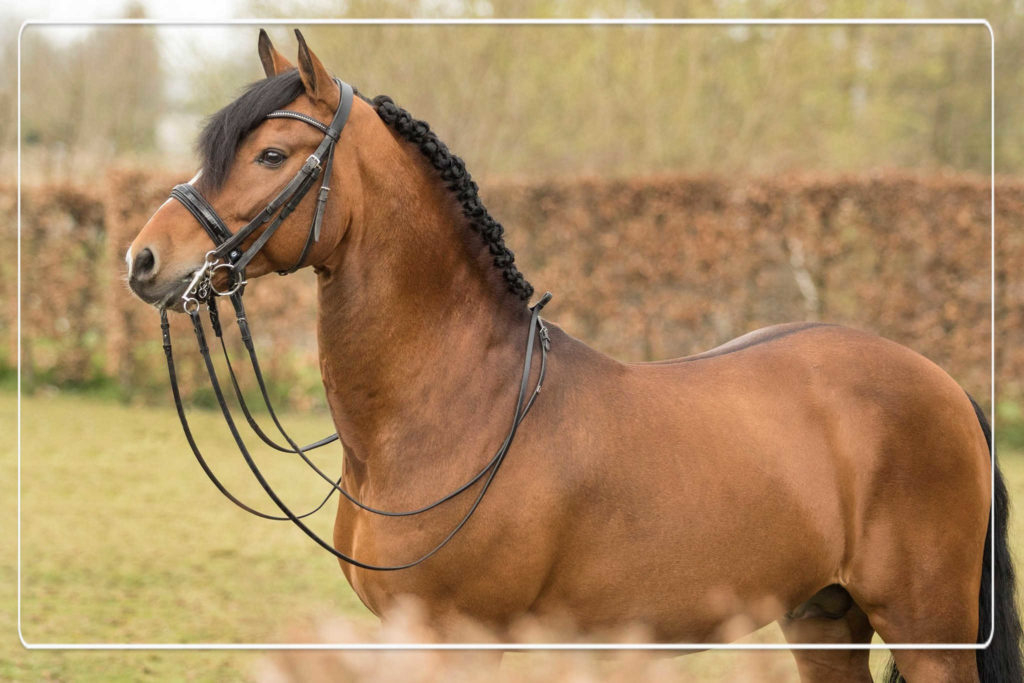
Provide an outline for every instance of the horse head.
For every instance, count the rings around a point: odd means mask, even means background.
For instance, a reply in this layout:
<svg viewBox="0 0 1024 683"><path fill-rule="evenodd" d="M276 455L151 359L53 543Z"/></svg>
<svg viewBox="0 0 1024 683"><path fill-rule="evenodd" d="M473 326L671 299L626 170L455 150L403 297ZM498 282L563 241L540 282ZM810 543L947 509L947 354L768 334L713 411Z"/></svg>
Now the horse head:
<svg viewBox="0 0 1024 683"><path fill-rule="evenodd" d="M388 133L369 103L349 93L345 118L335 141L327 130L342 107L346 85L332 77L298 32L298 68L275 50L264 30L260 32L259 54L267 77L251 85L239 98L209 118L199 140L202 169L187 183L180 186L149 220L131 244L126 255L129 287L139 297L150 304L181 310L183 295L207 263L208 274L222 288L234 274L232 266L245 254L241 269L247 278L323 263L339 246L354 215L362 210L355 149L373 145L373 138ZM233 243L219 253L210 253L228 241ZM310 162L319 149L323 158Z"/></svg>

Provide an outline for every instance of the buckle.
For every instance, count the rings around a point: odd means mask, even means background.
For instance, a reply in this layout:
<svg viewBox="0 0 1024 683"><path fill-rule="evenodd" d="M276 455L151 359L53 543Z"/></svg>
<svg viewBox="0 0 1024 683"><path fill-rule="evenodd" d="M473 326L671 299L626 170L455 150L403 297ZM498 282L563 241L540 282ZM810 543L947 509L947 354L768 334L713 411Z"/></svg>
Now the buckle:
<svg viewBox="0 0 1024 683"><path fill-rule="evenodd" d="M309 156L301 169L303 173L309 174L319 170L321 167L321 161L314 153Z"/></svg>

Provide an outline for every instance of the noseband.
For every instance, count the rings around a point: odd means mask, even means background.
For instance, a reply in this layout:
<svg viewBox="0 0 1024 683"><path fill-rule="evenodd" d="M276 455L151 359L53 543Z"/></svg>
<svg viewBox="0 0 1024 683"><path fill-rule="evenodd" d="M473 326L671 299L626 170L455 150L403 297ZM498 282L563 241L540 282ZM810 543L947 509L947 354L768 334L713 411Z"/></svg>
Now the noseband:
<svg viewBox="0 0 1024 683"><path fill-rule="evenodd" d="M228 491L215 474L200 451L188 424L177 381L166 308L161 308L161 329L172 394L186 440L200 465L215 487L235 505L261 518L293 522L316 543L341 560L366 570L391 571L414 567L434 555L460 531L479 506L509 450L519 426L539 394L546 372L546 357L551 345L547 329L538 314L552 296L548 292L532 308L523 372L511 428L495 454L482 469L461 486L429 504L413 510L395 512L374 508L357 500L341 486L341 477L331 479L305 453L338 440L337 433L301 447L287 434L274 411L256 353L242 299L246 283L244 269L298 205L322 172L323 179L316 201L315 213L302 252L293 266L278 273L285 276L302 266L313 243L319 239L329 188L334 149L352 108L353 88L336 78L342 98L329 126L303 114L287 110L272 111L266 118L294 118L323 131L324 139L295 176L253 220L233 234L210 205L189 183L174 186L170 196L182 203L197 220L215 244L182 296L184 311L190 316L197 342L222 414L247 466L284 516L265 513L248 506ZM301 521L321 509L336 491L365 512L388 517L406 517L426 512L458 496L482 480L481 489L463 517L437 545L416 560L394 565L376 565L362 562L336 549ZM248 425L263 442L275 450L298 455L331 488L316 508L302 514L293 513L267 481L244 444L222 390L209 351L203 323L199 313L201 304L207 304L211 329L220 343L234 393ZM220 322L216 299L226 295L234 306L236 321L268 414L288 445L277 444L259 427L245 401L229 357ZM528 393L536 336L540 336L541 362L534 390ZM213 276L221 269L227 270L229 288L221 292L213 284ZM243 251L241 244L267 222L271 224Z"/></svg>

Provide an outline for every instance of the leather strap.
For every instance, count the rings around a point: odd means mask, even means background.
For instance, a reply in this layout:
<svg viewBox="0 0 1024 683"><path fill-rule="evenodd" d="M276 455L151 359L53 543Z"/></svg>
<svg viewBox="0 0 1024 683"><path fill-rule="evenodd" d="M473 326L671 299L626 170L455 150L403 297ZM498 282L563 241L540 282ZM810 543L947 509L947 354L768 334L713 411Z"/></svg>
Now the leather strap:
<svg viewBox="0 0 1024 683"><path fill-rule="evenodd" d="M326 135L329 134L330 128L312 117L301 113L288 110L276 110L264 117L269 119L280 118L292 118L300 120L318 129Z"/></svg>
<svg viewBox="0 0 1024 683"><path fill-rule="evenodd" d="M479 506L509 450L519 426L540 392L546 372L546 355L551 346L547 330L539 316L540 311L552 296L547 293L532 308L523 372L511 428L495 456L481 472L468 483L442 499L420 510L425 511L457 495L487 474L480 491L461 521L433 548L415 560L398 565L375 565L363 562L337 550L300 520L313 512L302 515L294 514L272 488L253 459L242 440L226 402L212 362L198 310L193 310L190 314L198 345L219 405L228 427L244 459L257 480L284 515L315 542L340 560L364 569L378 571L394 571L413 567L427 560L443 548L465 525ZM161 321L165 349L174 398L186 437L204 470L220 491L237 505L261 517L272 519L283 519L255 511L234 498L220 483L206 464L192 438L180 399L173 363L166 310L161 310ZM530 398L526 399L535 343L538 333L541 338L541 365L537 382ZM342 491L339 479L332 489ZM406 513L392 513L395 517L417 512L413 511Z"/></svg>
<svg viewBox="0 0 1024 683"><path fill-rule="evenodd" d="M221 334L215 302L209 303L211 322L216 335L220 337L223 354L237 399L244 416L252 429L267 445L279 451L297 454L322 479L335 487L338 492L357 507L377 515L389 517L402 517L420 514L436 507L454 498L478 482L496 463L501 454L501 448L482 469L462 485L444 496L419 508L406 511L388 511L370 506L357 499L339 485L334 483L305 453L338 439L337 433L300 449L296 443L287 433L281 424L271 403L266 385L253 344L241 296L236 294L231 296L243 342L249 354L250 361L266 408L278 430L289 444L290 448L281 447L270 439L254 420L239 387L227 349ZM541 380L546 372L546 352L549 348L547 330L541 321L539 330L544 346L541 361ZM540 390L539 383L522 412L524 417L529 411ZM537 304L542 307L550 297Z"/></svg>
<svg viewBox="0 0 1024 683"><path fill-rule="evenodd" d="M281 452L303 454L338 440L340 436L336 433L300 448L291 440L278 419L270 401L268 392L256 358L253 344L246 325L243 334L243 341L249 351L263 400L277 428L289 443L291 447L281 446L269 437L258 424L249 409L237 379L226 345L219 320L216 298L212 298L208 304L208 309L211 326L220 344L235 396L247 422L255 434L268 446ZM237 293L230 297L241 305L241 295ZM321 475L330 483L335 483L326 475ZM240 319L239 328L243 327ZM244 308L241 316L244 318ZM317 468L310 462L311 467Z"/></svg>
<svg viewBox="0 0 1024 683"><path fill-rule="evenodd" d="M175 406L185 437L199 464L208 477L218 490L234 504L244 510L258 517L275 521L284 521L290 517L277 516L261 512L247 505L231 494L218 479L202 455L194 439L184 412L177 381L166 309L161 309L161 324L163 344ZM333 494L332 488L322 502L310 511L297 517L304 518L317 512L323 507Z"/></svg>
<svg viewBox="0 0 1024 683"><path fill-rule="evenodd" d="M175 185L171 192L171 197L178 200L196 219L216 244L222 243L231 238L232 234L211 205L197 192L193 186L187 183Z"/></svg>

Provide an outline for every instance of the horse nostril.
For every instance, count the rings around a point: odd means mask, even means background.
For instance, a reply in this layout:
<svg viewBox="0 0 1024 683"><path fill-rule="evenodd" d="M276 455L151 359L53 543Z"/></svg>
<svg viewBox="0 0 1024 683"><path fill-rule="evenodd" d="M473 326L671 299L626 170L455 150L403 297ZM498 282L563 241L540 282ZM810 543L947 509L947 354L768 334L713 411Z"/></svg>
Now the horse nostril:
<svg viewBox="0 0 1024 683"><path fill-rule="evenodd" d="M143 278L152 274L155 264L155 257L151 249L145 248L137 255L133 262L132 269L132 276L139 278Z"/></svg>

